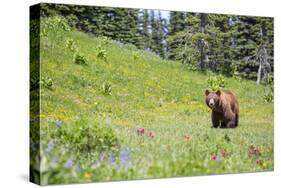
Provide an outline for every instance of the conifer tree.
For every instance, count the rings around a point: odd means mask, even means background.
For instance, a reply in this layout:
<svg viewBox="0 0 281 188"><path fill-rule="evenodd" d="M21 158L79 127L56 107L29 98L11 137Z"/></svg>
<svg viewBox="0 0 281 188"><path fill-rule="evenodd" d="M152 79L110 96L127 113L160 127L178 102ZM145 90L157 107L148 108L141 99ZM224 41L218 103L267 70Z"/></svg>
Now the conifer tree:
<svg viewBox="0 0 281 188"><path fill-rule="evenodd" d="M139 11L138 24L138 32L140 36L141 40L139 45L138 45L140 49L145 49L149 48L150 44L150 40L149 25L149 17L148 10L144 9L143 9Z"/></svg>
<svg viewBox="0 0 281 188"><path fill-rule="evenodd" d="M261 67L261 59L268 59L262 62L266 62L259 74L263 74L262 77L266 78L267 72L271 72L273 67L273 22L272 18L259 17L239 16L237 22L238 26L237 27L238 33L236 39L237 48L237 53L235 58L239 61L239 71L243 73L242 76L249 79L257 79L257 83L259 83L260 79L258 75L259 71ZM260 54L266 54L267 57L261 58Z"/></svg>
<svg viewBox="0 0 281 188"><path fill-rule="evenodd" d="M169 34L170 36L175 34L176 33L180 31L183 31L185 28L186 21L185 23L186 14L184 12L180 12L172 11L170 13L170 19L169 30Z"/></svg>
<svg viewBox="0 0 281 188"><path fill-rule="evenodd" d="M167 38L167 57L170 59L182 60L182 54L183 54L179 49L184 47L184 32L186 28L186 14L182 12L170 11L170 16L168 29Z"/></svg>

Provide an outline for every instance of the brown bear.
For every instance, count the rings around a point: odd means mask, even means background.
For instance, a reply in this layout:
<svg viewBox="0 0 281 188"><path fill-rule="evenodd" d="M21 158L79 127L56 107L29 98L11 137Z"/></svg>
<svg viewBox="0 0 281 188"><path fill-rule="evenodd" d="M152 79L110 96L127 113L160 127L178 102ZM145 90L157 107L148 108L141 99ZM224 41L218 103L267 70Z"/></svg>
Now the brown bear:
<svg viewBox="0 0 281 188"><path fill-rule="evenodd" d="M205 92L206 97L205 100L207 105L211 110L212 108L212 116L211 114L213 128L234 128L238 126L239 112L239 105L236 97L231 91L227 90L219 90L215 92L211 92L207 89Z"/></svg>

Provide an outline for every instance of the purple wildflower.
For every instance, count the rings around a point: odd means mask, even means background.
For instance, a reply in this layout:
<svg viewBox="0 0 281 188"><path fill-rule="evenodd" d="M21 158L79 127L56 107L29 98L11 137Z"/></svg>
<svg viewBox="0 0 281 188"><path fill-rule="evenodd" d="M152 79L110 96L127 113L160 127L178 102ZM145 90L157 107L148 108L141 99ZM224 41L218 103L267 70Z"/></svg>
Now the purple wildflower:
<svg viewBox="0 0 281 188"><path fill-rule="evenodd" d="M101 158L101 162L102 161L106 160L106 152L102 152Z"/></svg>
<svg viewBox="0 0 281 188"><path fill-rule="evenodd" d="M61 121L57 121L59 122L56 122L57 127L60 128L61 128L63 123Z"/></svg>
<svg viewBox="0 0 281 188"><path fill-rule="evenodd" d="M51 152L53 150L54 146L54 144L52 140L50 141L49 142L47 145L46 151L49 152Z"/></svg>
<svg viewBox="0 0 281 188"><path fill-rule="evenodd" d="M66 169L70 169L73 165L73 161L70 159L65 162L64 166Z"/></svg>
<svg viewBox="0 0 281 188"><path fill-rule="evenodd" d="M114 165L116 161L116 160L113 154L111 152L110 157L110 161L112 165Z"/></svg>
<svg viewBox="0 0 281 188"><path fill-rule="evenodd" d="M119 158L123 165L124 165L125 169L128 169L130 158L131 160L131 151L128 149L123 149L120 153Z"/></svg>

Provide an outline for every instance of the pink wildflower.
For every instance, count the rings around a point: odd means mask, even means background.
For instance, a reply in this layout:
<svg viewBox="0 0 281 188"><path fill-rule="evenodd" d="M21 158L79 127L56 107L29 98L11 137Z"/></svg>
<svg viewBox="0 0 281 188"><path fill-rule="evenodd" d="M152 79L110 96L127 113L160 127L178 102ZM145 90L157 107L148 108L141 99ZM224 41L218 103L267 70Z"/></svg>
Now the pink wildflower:
<svg viewBox="0 0 281 188"><path fill-rule="evenodd" d="M145 129L143 128L137 128L137 134L139 135L143 135L145 131Z"/></svg>

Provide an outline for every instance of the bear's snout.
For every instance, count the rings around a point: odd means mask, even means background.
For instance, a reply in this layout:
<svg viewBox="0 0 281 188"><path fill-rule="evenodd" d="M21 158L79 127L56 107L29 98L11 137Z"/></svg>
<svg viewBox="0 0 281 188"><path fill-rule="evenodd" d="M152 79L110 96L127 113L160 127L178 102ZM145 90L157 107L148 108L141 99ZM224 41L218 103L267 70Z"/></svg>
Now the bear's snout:
<svg viewBox="0 0 281 188"><path fill-rule="evenodd" d="M210 99L209 104L209 105L212 109L215 105L215 103L214 99Z"/></svg>

